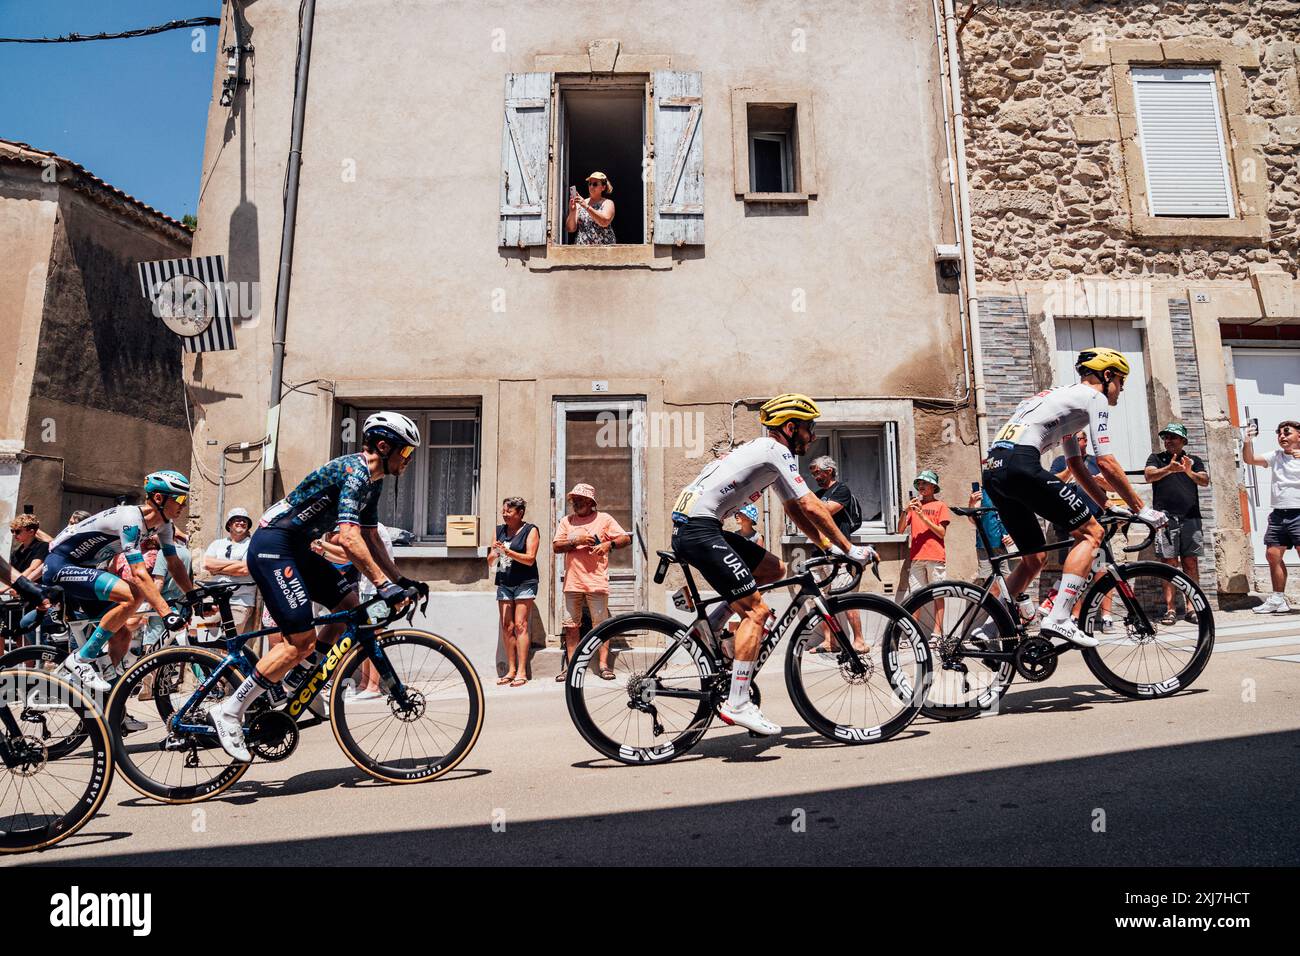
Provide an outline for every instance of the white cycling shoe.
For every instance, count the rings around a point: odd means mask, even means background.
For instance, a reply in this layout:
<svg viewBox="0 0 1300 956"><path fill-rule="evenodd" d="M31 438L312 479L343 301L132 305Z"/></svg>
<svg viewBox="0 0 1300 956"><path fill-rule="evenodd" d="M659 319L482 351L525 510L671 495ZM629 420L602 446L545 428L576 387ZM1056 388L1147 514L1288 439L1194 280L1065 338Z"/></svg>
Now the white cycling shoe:
<svg viewBox="0 0 1300 956"><path fill-rule="evenodd" d="M226 713L222 704L217 704L208 711L208 720L216 731L219 743L225 752L236 761L247 763L251 762L251 755L247 748L240 720Z"/></svg>
<svg viewBox="0 0 1300 956"><path fill-rule="evenodd" d="M58 676L66 677L74 684L86 690L99 694L108 694L111 690L111 685L105 681L93 663L81 660L74 651L56 668L54 673Z"/></svg>
<svg viewBox="0 0 1300 956"><path fill-rule="evenodd" d="M739 706L734 708L726 701L719 707L718 712L722 720L729 724L742 727L754 733L766 736L778 735L782 733L782 728L765 717L757 706L751 701L746 701Z"/></svg>
<svg viewBox="0 0 1300 956"><path fill-rule="evenodd" d="M1100 640L1079 629L1073 620L1068 620L1060 622L1050 622L1044 621L1040 628L1040 635L1051 637L1058 637L1084 647L1095 647L1100 644Z"/></svg>

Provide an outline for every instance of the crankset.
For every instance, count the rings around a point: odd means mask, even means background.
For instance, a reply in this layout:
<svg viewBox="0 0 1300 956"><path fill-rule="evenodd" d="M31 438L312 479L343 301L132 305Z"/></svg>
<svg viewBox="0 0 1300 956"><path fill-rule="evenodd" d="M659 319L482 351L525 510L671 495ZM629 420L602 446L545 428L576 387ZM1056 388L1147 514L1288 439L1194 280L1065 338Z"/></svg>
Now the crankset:
<svg viewBox="0 0 1300 956"><path fill-rule="evenodd" d="M1032 682L1041 682L1051 677L1057 666L1058 658L1056 649L1049 640L1040 636L1031 636L1022 639L1017 647L1014 658L1015 670L1026 680Z"/></svg>
<svg viewBox="0 0 1300 956"><path fill-rule="evenodd" d="M259 757L269 762L284 760L292 754L298 745L300 733L296 722L286 712L265 710L259 713L252 719L247 737L247 743L250 750Z"/></svg>

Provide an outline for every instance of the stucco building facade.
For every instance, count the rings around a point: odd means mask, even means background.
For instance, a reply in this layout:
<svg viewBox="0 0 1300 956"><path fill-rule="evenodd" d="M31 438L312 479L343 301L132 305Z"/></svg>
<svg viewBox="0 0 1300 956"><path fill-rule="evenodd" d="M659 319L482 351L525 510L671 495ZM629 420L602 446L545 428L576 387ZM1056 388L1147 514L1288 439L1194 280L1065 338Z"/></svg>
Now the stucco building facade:
<svg viewBox="0 0 1300 956"><path fill-rule="evenodd" d="M181 382L181 343L152 314L135 277L135 262L184 256L189 250L191 234L179 223L121 192L70 160L24 144L0 141L0 392L0 545L7 552L11 518L30 509L50 533L57 533L71 510L109 508L119 495L138 495L144 474L159 468L189 468L190 456Z"/></svg>
<svg viewBox="0 0 1300 956"><path fill-rule="evenodd" d="M1019 398L1069 378L1068 357L1086 344L1112 345L1131 354L1141 366L1121 405L1121 461L1139 473L1149 452L1161 450L1156 431L1174 419L1187 424L1191 451L1206 459L1213 483L1200 494L1207 533L1201 583L1228 604L1254 589L1263 563L1262 534L1268 510L1268 475L1239 467L1241 425L1259 418L1262 450L1271 450L1273 426L1296 415L1300 378L1300 166L1300 80L1297 73L1300 3L1277 0L1201 3L1054 2L1007 0L979 8L959 33L984 361L990 421L1009 416Z"/></svg>
<svg viewBox="0 0 1300 956"><path fill-rule="evenodd" d="M548 543L569 486L587 480L635 540L614 564L615 605L664 608L668 591L650 584L655 549L668 546L672 498L710 460L758 432L756 404L785 389L812 393L827 412L820 432L864 506L859 538L880 548L891 587L905 552L894 528L917 470L935 468L962 504L979 469L964 293L958 277L936 266L935 246L957 242L939 24L929 4L834 2L796 9L780 3L713 3L704 17L689 3L613 3L598 10L570 3L418 5L368 1L317 4L313 28L276 457L280 493L324 460L352 446L356 421L379 406L409 411L427 431L409 480L384 493L384 519L417 536L398 558L412 575L433 582L441 621L469 620L493 642L493 598L484 560L504 495L522 495L543 535L541 630L555 634L558 576ZM225 4L222 45L252 45L232 106L218 105L224 62L214 80L195 253L227 255L230 279L258 287L256 314L237 324L238 351L186 358L204 475L219 472L218 448L266 435L285 165L289 150L299 3L288 0ZM616 246L578 247L562 228L567 190L600 168L614 181ZM224 502L260 509L262 449L229 453ZM963 521L950 539L955 573L974 572L973 537ZM801 545L769 501L761 529L788 554ZM194 508L211 511L218 488L202 480ZM447 532L458 515L477 519L468 541Z"/></svg>

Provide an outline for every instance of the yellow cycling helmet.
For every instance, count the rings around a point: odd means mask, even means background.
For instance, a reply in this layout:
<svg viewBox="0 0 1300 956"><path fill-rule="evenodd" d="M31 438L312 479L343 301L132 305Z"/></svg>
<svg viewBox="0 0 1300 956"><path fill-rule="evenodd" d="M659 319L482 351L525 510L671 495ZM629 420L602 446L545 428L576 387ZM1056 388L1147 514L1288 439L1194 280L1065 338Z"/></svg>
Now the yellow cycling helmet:
<svg viewBox="0 0 1300 956"><path fill-rule="evenodd" d="M1127 377L1130 372L1130 364L1123 354L1113 349L1101 347L1096 347L1080 351L1076 363L1076 369L1080 374L1084 374L1085 370L1103 373L1109 369Z"/></svg>
<svg viewBox="0 0 1300 956"><path fill-rule="evenodd" d="M819 408L812 398L798 393L784 393L769 400L760 407L760 420L763 425L769 427L779 427L789 420L813 421L822 415Z"/></svg>

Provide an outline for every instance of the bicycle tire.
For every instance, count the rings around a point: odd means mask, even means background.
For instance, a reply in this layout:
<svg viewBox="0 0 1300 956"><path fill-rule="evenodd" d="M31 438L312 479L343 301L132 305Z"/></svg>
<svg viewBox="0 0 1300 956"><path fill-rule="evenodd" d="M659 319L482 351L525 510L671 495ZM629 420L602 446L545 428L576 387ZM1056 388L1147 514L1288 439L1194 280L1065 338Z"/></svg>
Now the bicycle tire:
<svg viewBox="0 0 1300 956"><path fill-rule="evenodd" d="M359 644L346 653L335 674L330 699L330 722L340 748L357 767L377 780L400 784L426 782L441 777L459 765L474 747L481 732L486 707L483 692L475 667L453 643L431 632L415 629L385 630L377 643L391 663L401 647L422 647L435 656L425 664L445 662L452 668L443 678L435 676L416 682L394 661L397 674L420 713L410 720L401 715L414 713L414 709L400 712L392 694L370 702L349 702L344 689L362 663L369 660L365 644ZM411 730L404 731L401 763L391 757L377 758L366 751L362 739L374 735L374 729L357 736L366 718L375 723L382 720L383 709L409 728L428 718L419 731L435 742L441 733L440 723L446 722L454 736L444 753L418 758L411 757ZM428 716L433 710L432 702L443 701L440 713L446 713L446 702L458 692L462 684L466 692L465 716L444 721ZM349 709L356 715L349 725ZM379 741L386 731L380 730Z"/></svg>
<svg viewBox="0 0 1300 956"><path fill-rule="evenodd" d="M1189 654L1183 646L1187 638L1182 630L1167 631L1162 641L1158 627L1153 635L1135 635L1127 617L1118 622L1125 631L1125 639L1108 639L1104 632L1100 646L1084 649L1083 656L1090 670L1103 685L1127 697L1138 699L1161 699L1187 689L1200 675L1212 655L1215 639L1215 623L1208 599L1198 585L1181 570L1154 561L1139 561L1113 567L1139 601L1158 602L1161 610L1164 606L1162 593L1154 593L1153 587L1134 586L1133 582L1144 577L1167 581L1183 594L1188 606L1196 611L1195 645ZM1094 583L1084 597L1080 619L1086 633L1093 633L1103 598L1117 587L1115 580L1108 574ZM1185 662L1176 672L1157 680L1151 668L1161 660L1176 662L1185 658ZM1137 664L1145 679L1135 680L1116 673L1113 665L1121 661ZM1121 595L1114 604L1126 608ZM1154 621L1154 614L1147 609L1147 616Z"/></svg>
<svg viewBox="0 0 1300 956"><path fill-rule="evenodd" d="M47 672L53 671L69 654L66 650L46 644L35 644L16 648L0 656L0 670L12 668L28 668L34 665ZM74 752L83 743L84 737L70 730L57 744L48 745L50 756L56 759Z"/></svg>
<svg viewBox="0 0 1300 956"><path fill-rule="evenodd" d="M222 655L194 646L171 646L141 657L117 682L108 705L108 723L112 732L117 766L122 775L140 794L163 803L180 804L199 802L220 794L242 777L251 764L236 761L225 753L214 738L189 738L189 746L182 750L164 750L162 744L169 737L164 724L224 659ZM164 733L161 739L151 742L140 732L123 735L120 729L126 716L144 720L148 729ZM192 773L190 782L184 782L185 770L203 769L177 765L176 760L206 760L212 771L210 779L200 779L200 773ZM226 694L232 693L243 677L233 669L221 675ZM155 679L145 695L145 682L151 675ZM166 771L169 779L160 779Z"/></svg>
<svg viewBox="0 0 1300 956"><path fill-rule="evenodd" d="M933 664L933 679L922 710L923 715L931 719L948 722L973 718L994 710L1015 679L1014 665L1009 661L1002 662L996 670L977 657L972 657L988 672L987 680L968 703L944 702L954 696L951 685L958 679L963 680L963 691L969 673L953 666L944 667L945 648L941 644ZM1003 603L991 594L984 596L984 588L963 581L950 580L934 582L910 593L901 604L918 620L923 632L932 628L934 621L933 607L938 600L950 601L958 600L975 606L995 624L1004 648L1014 647L1018 636L1010 614ZM952 642L952 635L947 635L951 647L948 657L948 664L965 666L966 655L960 653L960 644ZM963 676L959 679L953 676L954 672ZM960 612L953 620L961 620ZM981 619L973 618L972 625Z"/></svg>
<svg viewBox="0 0 1300 956"><path fill-rule="evenodd" d="M78 722L84 756L79 757L75 751L56 758L49 757L48 751L37 757L38 768L26 763L16 775L14 769L0 764L0 776L11 776L10 780L0 783L0 854L21 853L49 848L78 832L99 810L111 787L114 767L111 740L104 720L92 700L67 682L47 672L26 668L0 673L0 706L23 707L33 691L51 699L66 700ZM57 788L43 788L47 797L58 791L66 791L76 798L64 812L43 815L39 824L15 828L10 821L20 816L33 823L33 814L28 810L12 815L6 811L6 804L12 799L23 805L23 788L38 789L32 781L51 764L63 771L59 776ZM68 772L84 763L86 781L79 794L68 783Z"/></svg>
<svg viewBox="0 0 1300 956"><path fill-rule="evenodd" d="M849 635L854 631L846 624L849 614L868 612L881 617L879 634L872 634L867 650L857 656L867 667L866 674L854 674L841 651L818 655L815 663L805 650L824 641L818 630L821 615L808 616L787 647L785 678L792 703L808 725L824 737L840 743L858 745L885 742L906 728L920 711L930 680L930 651L915 620L902 606L880 595L859 592L825 598L827 608ZM882 701L898 701L898 710L880 720ZM820 660L834 655L834 661ZM878 672L884 681L874 680Z"/></svg>
<svg viewBox="0 0 1300 956"><path fill-rule="evenodd" d="M667 762L691 750L712 723L717 701L715 690L721 674L711 653L700 644L693 633L686 635L686 644L676 649L664 668L671 673L646 684L645 672L686 629L680 622L660 614L636 612L607 619L591 631L575 649L565 684L568 713L581 736L603 756L630 765ZM643 732L646 721L636 722L635 742L615 739L600 718L608 716L614 725L623 714L619 708L648 717L648 711L634 703L638 698L643 702L647 693L653 701L681 700L681 704L664 705L673 726L671 739L655 743L654 721L650 718L648 733ZM601 645L621 640L625 646L610 648L610 666L616 676L611 683L589 673ZM653 692L666 685L707 694L692 704L690 699L655 697ZM654 646L646 635L655 635L660 643ZM633 717L627 721L631 730Z"/></svg>

